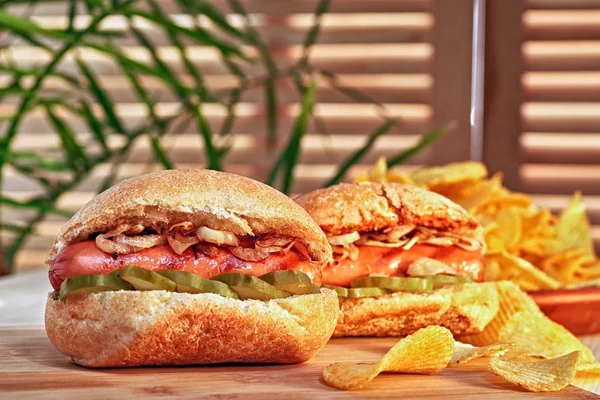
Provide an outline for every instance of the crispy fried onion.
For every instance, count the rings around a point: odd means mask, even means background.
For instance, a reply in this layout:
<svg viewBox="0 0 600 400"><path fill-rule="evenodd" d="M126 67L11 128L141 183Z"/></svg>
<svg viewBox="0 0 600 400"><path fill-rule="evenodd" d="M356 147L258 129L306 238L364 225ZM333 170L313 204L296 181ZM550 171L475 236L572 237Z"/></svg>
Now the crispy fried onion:
<svg viewBox="0 0 600 400"><path fill-rule="evenodd" d="M211 243L215 244L218 246L224 245L233 246L239 246L239 241L233 233L226 231L210 229L210 228L204 226L197 229L196 235L200 240Z"/></svg>
<svg viewBox="0 0 600 400"><path fill-rule="evenodd" d="M341 235L333 236L328 236L329 243L332 245L336 245L341 246L353 243L360 239L360 234L355 231L350 233Z"/></svg>
<svg viewBox="0 0 600 400"><path fill-rule="evenodd" d="M188 221L184 221L176 224L170 227L167 235L167 239L169 244L176 254L181 255L185 250L194 245L200 242L200 240L197 236L193 234L194 226L192 222Z"/></svg>
<svg viewBox="0 0 600 400"><path fill-rule="evenodd" d="M134 235L144 232L144 226L140 224L122 224L106 233L96 236L96 245L104 252L116 254L127 254L164 243L166 241L166 237L160 234ZM126 236L128 234L135 236Z"/></svg>

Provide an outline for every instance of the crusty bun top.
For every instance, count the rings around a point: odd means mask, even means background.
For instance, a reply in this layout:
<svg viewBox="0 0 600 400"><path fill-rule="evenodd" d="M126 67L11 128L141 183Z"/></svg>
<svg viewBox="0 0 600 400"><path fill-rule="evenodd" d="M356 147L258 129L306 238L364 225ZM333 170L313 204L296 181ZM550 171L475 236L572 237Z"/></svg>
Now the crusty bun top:
<svg viewBox="0 0 600 400"><path fill-rule="evenodd" d="M441 195L413 186L394 183L364 183L343 183L308 193L294 199L307 211L326 233L336 235L352 232L369 232L399 225L412 225L447 231L469 232L478 228L478 222L461 207Z"/></svg>
<svg viewBox="0 0 600 400"><path fill-rule="evenodd" d="M331 249L324 234L306 212L292 200L275 189L252 179L228 173L198 169L161 170L159 171L128 179L106 190L84 206L63 226L50 250L46 263L50 266L60 250L71 244L89 239L90 235L107 232L121 224L130 223L141 223L148 227L165 227L181 221L191 221L196 226L206 226L213 229L230 231L239 236L250 235L277 234L293 238L306 247L313 261L322 263L331 259Z"/></svg>

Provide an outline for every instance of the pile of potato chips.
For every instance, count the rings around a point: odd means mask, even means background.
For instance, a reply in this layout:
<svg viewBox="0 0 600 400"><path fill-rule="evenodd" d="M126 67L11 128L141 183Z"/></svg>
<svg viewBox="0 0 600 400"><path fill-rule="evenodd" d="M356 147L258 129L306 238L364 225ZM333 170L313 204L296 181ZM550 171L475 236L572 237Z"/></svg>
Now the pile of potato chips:
<svg viewBox="0 0 600 400"><path fill-rule="evenodd" d="M383 372L426 374L438 373L449 367L457 367L476 358L489 357L489 369L506 380L527 390L535 392L559 391L575 381L576 376L600 375L600 363L595 362L592 352L565 328L549 320L541 311L532 299L513 282L506 281L495 284L499 294L499 312L482 333L458 336L456 342L449 330L440 326L428 326L402 339L387 352L379 362L344 362L331 364L323 369L322 376L325 383L333 387L345 390L361 389Z"/></svg>
<svg viewBox="0 0 600 400"><path fill-rule="evenodd" d="M595 256L590 225L580 193L575 193L568 205L559 216L554 216L549 210L540 208L533 204L530 197L524 194L512 192L503 187L501 173L490 177L485 166L477 162L454 163L439 167L426 167L409 174L401 173L388 170L385 158L381 158L368 173L357 176L355 181L396 182L419 186L441 194L461 205L477 218L483 227L486 246L486 281L512 280L525 290L554 289L562 287L575 287L586 285L600 284L600 260Z"/></svg>

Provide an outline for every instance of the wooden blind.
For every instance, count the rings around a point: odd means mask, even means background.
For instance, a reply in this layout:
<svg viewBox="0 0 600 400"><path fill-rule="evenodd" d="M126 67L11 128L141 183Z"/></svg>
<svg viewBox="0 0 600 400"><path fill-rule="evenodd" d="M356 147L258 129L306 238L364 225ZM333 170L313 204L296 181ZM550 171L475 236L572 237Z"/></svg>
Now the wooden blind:
<svg viewBox="0 0 600 400"><path fill-rule="evenodd" d="M352 175L372 164L380 155L391 156L415 144L423 133L454 120L456 128L439 143L410 161L406 169L469 158L470 140L469 130L471 59L472 0L447 1L443 0L332 0L330 12L324 16L319 39L312 49L310 57L312 65L337 74L340 83L358 89L384 105L386 115L400 119L401 123L378 141L373 150L363 161L363 165L351 170ZM326 127L326 135L313 123L304 139L300 165L296 170L295 193L305 192L321 186L335 171L338 164L363 145L366 136L382 123L379 109L371 104L353 101L323 81L319 85L315 113ZM279 65L288 65L298 59L304 38L312 23L317 0L241 0ZM271 158L265 154L265 121L264 90L259 88L247 91L237 110L238 117L233 129L235 136L233 149L225 161L226 170L263 179L270 165ZM82 55L116 103L119 116L132 126L147 117L145 109L116 65L99 53L83 49ZM22 123L13 148L26 151L50 151L57 148L60 141L43 115L32 112ZM40 266L53 239L65 219L52 217L38 225L36 237L30 239L16 260L17 270ZM201 138L192 126L187 131L171 133L164 142L177 167L203 166ZM230 88L235 82L215 52L207 48L188 46L187 51L193 63L204 75L210 89ZM9 12L30 15L34 22L50 28L63 28L67 25L68 2L55 1L28 7L21 5L8 7ZM284 145L298 109L298 99L293 90L293 82L279 81L277 89L279 94L280 133L279 150ZM61 207L75 210L93 197L99 184L109 172L110 165L98 165L92 175L59 202ZM151 147L147 141L139 141L119 169L118 180L158 168L152 161ZM48 63L47 54L18 39L12 39L6 50L18 66L33 67ZM185 71L174 49L167 46L167 41L152 24L139 24L139 28L159 46L158 54L172 69L184 77ZM39 193L36 183L8 168L4 173L3 190L13 196L24 199ZM145 77L142 84L159 100L158 113L164 115L176 112L176 98L158 82ZM149 61L149 55L129 34L115 40L131 57L141 61ZM209 104L203 108L212 126L218 126L226 115L223 107ZM190 19L169 1L163 0L159 4L180 24L190 24ZM226 0L214 0L214 4L226 13L232 25L242 27L241 17L229 11ZM104 22L107 29L125 30L124 19L112 16ZM13 210L3 212L3 218L21 222L30 213ZM84 121L71 121L73 129L83 137L89 134ZM75 73L79 70L71 56L59 65L66 71ZM90 19L82 6L78 11L76 26L85 26ZM16 101L0 103L0 115L6 115L16 107ZM45 92L60 89L60 83L49 78L44 85ZM7 77L0 75L0 86L7 84Z"/></svg>
<svg viewBox="0 0 600 400"><path fill-rule="evenodd" d="M600 0L545 0L505 1L491 0L489 4L487 48L490 52L486 67L486 107L488 123L486 130L487 160L493 170L506 170L507 183L514 188L533 194L537 203L557 211L566 205L569 197L576 190L582 190L593 228L596 250L600 253Z"/></svg>

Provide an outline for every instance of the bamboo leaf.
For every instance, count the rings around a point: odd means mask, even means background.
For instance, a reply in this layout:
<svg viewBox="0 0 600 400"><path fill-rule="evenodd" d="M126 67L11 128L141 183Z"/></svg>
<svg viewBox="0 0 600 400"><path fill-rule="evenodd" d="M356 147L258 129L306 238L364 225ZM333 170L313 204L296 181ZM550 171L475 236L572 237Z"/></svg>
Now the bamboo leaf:
<svg viewBox="0 0 600 400"><path fill-rule="evenodd" d="M343 163L339 165L337 173L322 187L327 187L335 184L341 181L349 169L360 161L371 149L379 137L385 135L397 122L392 120L388 120L374 131L368 138L363 146L347 158Z"/></svg>
<svg viewBox="0 0 600 400"><path fill-rule="evenodd" d="M101 147L105 153L109 153L110 150L107 144L101 122L97 119L87 101L80 101L81 109L85 120L87 124L90 128L93 135L96 141Z"/></svg>
<svg viewBox="0 0 600 400"><path fill-rule="evenodd" d="M272 186L281 168L283 171L283 178L281 188L282 193L288 194L292 188L293 182L293 173L296 166L301 149L301 142L303 137L306 132L313 110L315 101L317 84L315 79L313 78L307 88L303 96L300 113L296 120L286 147L278 159L268 175L267 183Z"/></svg>
<svg viewBox="0 0 600 400"><path fill-rule="evenodd" d="M429 132L423 136L419 142L413 147L404 151L388 160L388 167L390 167L404 163L437 140L441 138L445 133L445 129L441 128Z"/></svg>
<svg viewBox="0 0 600 400"><path fill-rule="evenodd" d="M192 10L196 13L202 14L211 20L216 26L242 40L245 38L243 33L229 23L221 12L211 4L204 0L177 0L181 7L187 10Z"/></svg>
<svg viewBox="0 0 600 400"><path fill-rule="evenodd" d="M277 67L268 48L257 31L250 22L249 16L244 6L237 0L229 0L228 2L233 11L243 16L246 23L246 32L247 41L257 49L270 75L273 77L277 74Z"/></svg>
<svg viewBox="0 0 600 400"><path fill-rule="evenodd" d="M242 85L241 87L235 88L231 91L229 100L227 104L227 114L219 132L220 136L224 136L230 134L233 124L235 116L235 106L237 105L241 98L242 93L246 90L246 86Z"/></svg>
<svg viewBox="0 0 600 400"><path fill-rule="evenodd" d="M55 207L52 202L47 199L37 198L25 201L21 201L13 199L0 195L0 204L16 208L27 209L32 209L49 213L65 217L72 217L72 212L62 209Z"/></svg>
<svg viewBox="0 0 600 400"><path fill-rule="evenodd" d="M62 162L48 158L42 156L38 154L33 152L28 152L12 151L5 155L7 162L13 163L22 161L26 161L30 165L40 168L46 171L60 172L61 171L68 171L70 170L69 166Z"/></svg>
<svg viewBox="0 0 600 400"><path fill-rule="evenodd" d="M84 62L77 56L76 61L81 71L84 75L89 83L89 87L94 96L97 100L102 108L107 118L107 120L110 124L115 132L119 134L126 134L126 131L120 120L116 114L113 103L109 96L105 92L98 82L97 82L95 77Z"/></svg>
<svg viewBox="0 0 600 400"><path fill-rule="evenodd" d="M244 59L247 58L246 57L237 46L217 39L203 29L197 28L193 30L176 24L169 19L161 15L140 10L128 8L125 12L128 17L137 16L153 22L161 26L183 34L199 42L215 47L225 54L234 54Z"/></svg>
<svg viewBox="0 0 600 400"><path fill-rule="evenodd" d="M75 29L74 24L77 8L77 1L75 0L69 0L68 25L67 32L69 33L73 33L74 29Z"/></svg>
<svg viewBox="0 0 600 400"><path fill-rule="evenodd" d="M45 37L63 40L70 40L69 36L62 32L55 30L47 29L27 19L11 13L0 10L0 28L2 28L13 33L24 34L28 35L33 34L39 34Z"/></svg>
<svg viewBox="0 0 600 400"><path fill-rule="evenodd" d="M302 54L301 58L298 63L298 66L302 68L307 65L310 52L310 49L316 41L319 36L322 18L322 15L328 11L330 4L330 0L320 0L319 4L318 4L314 14L314 23L307 34L303 44Z"/></svg>
<svg viewBox="0 0 600 400"><path fill-rule="evenodd" d="M149 139L155 156L158 161L162 164L165 169L175 169L174 165L166 152L160 145L159 138L153 135L149 135Z"/></svg>
<svg viewBox="0 0 600 400"><path fill-rule="evenodd" d="M31 68L21 67L5 64L0 64L0 72L13 74L20 77L31 76L35 76L39 73L39 69ZM80 83L78 79L74 76L64 72L60 71L53 71L47 75L49 76L58 77L71 84L75 86L79 87Z"/></svg>
<svg viewBox="0 0 600 400"><path fill-rule="evenodd" d="M46 112L53 126L60 138L67 157L67 161L71 168L76 171L91 168L91 163L83 149L78 143L73 132L67 124L55 114L51 106L46 107Z"/></svg>

